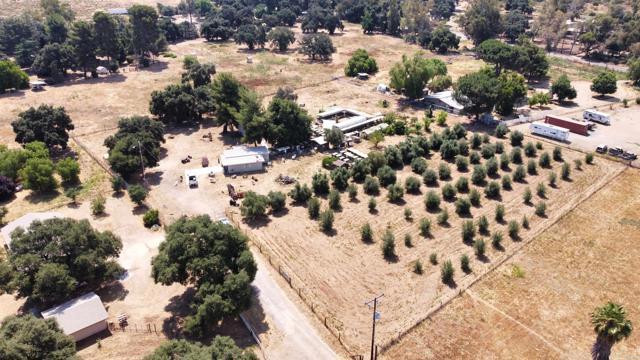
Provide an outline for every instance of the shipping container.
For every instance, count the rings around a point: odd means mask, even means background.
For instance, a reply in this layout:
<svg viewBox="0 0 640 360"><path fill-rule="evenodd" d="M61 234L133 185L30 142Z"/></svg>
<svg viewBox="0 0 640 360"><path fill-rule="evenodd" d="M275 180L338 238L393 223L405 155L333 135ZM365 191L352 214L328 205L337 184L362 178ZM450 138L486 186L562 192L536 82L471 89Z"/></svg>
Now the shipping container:
<svg viewBox="0 0 640 360"><path fill-rule="evenodd" d="M553 125L567 129L572 132L578 134L586 136L588 135L589 125L588 123L572 119L555 116L545 116L545 123Z"/></svg>
<svg viewBox="0 0 640 360"><path fill-rule="evenodd" d="M565 128L560 127L550 124L542 122L535 122L530 124L530 129L531 133L547 137L564 142L568 141L569 135L569 130Z"/></svg>

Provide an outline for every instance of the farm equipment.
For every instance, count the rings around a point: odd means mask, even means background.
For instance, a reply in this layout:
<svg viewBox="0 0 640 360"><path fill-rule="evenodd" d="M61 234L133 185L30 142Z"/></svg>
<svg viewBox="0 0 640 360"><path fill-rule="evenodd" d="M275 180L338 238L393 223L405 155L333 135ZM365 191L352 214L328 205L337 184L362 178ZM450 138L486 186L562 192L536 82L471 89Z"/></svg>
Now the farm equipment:
<svg viewBox="0 0 640 360"><path fill-rule="evenodd" d="M283 185L293 184L296 181L295 178L285 175L279 174L275 181L280 184Z"/></svg>
<svg viewBox="0 0 640 360"><path fill-rule="evenodd" d="M227 184L228 191L230 198L230 205L235 206L237 206L237 200L240 199L244 198L244 193L242 192L238 192L236 191L234 186L230 184Z"/></svg>
<svg viewBox="0 0 640 360"><path fill-rule="evenodd" d="M181 163L184 164L188 163L190 162L192 158L191 155L187 155L185 158L181 159Z"/></svg>

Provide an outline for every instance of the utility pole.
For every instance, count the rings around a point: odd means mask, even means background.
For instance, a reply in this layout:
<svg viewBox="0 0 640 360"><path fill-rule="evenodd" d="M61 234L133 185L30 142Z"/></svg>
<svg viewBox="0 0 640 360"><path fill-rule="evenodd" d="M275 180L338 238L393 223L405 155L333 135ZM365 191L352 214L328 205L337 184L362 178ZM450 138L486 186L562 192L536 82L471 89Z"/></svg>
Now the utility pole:
<svg viewBox="0 0 640 360"><path fill-rule="evenodd" d="M138 144L140 159L140 163L142 175L142 179L144 185L145 182L145 179L144 164L142 152L142 147L140 142L138 139Z"/></svg>
<svg viewBox="0 0 640 360"><path fill-rule="evenodd" d="M377 308L377 304L378 300L384 296L384 294L380 294L382 295L377 296L373 299L367 302L364 304L370 307L373 302L373 309L372 326L371 347L371 351L370 360L375 360L377 356L376 357L375 340L375 330L376 326Z"/></svg>

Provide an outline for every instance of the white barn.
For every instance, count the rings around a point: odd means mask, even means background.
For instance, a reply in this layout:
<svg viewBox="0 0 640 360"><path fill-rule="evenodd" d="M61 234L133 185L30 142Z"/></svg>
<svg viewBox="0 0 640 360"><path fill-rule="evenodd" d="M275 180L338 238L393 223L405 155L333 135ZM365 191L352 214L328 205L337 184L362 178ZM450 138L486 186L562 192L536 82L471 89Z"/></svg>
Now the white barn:
<svg viewBox="0 0 640 360"><path fill-rule="evenodd" d="M59 326L65 334L71 336L77 342L107 329L107 321L108 315L100 298L95 293L91 292L82 296L47 310L41 313L44 319L54 318Z"/></svg>
<svg viewBox="0 0 640 360"><path fill-rule="evenodd" d="M261 146L249 147L247 146L235 146L230 149L223 152L220 156L219 161L225 174L234 174L250 172L262 171L269 160L269 152L266 146Z"/></svg>

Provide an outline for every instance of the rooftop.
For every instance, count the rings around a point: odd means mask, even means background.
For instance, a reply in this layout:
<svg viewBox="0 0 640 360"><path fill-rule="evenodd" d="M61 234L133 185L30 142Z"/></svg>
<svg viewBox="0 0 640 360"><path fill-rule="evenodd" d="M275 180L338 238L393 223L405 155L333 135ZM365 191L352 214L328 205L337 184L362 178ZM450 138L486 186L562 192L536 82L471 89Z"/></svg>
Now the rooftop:
<svg viewBox="0 0 640 360"><path fill-rule="evenodd" d="M1 234L4 242L7 246L10 246L11 240L11 233L18 228L22 228L26 230L30 226L32 222L36 221L42 221L53 218L63 218L62 214L55 212L36 212L34 213L29 213L9 223L0 229Z"/></svg>
<svg viewBox="0 0 640 360"><path fill-rule="evenodd" d="M100 298L95 293L91 292L82 296L64 303L60 305L42 312L42 316L46 319L50 318L54 318L65 334L70 335L85 328L107 319L108 315Z"/></svg>

